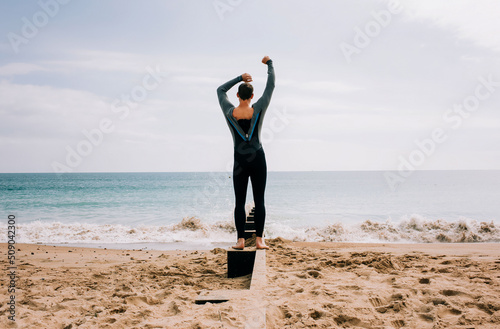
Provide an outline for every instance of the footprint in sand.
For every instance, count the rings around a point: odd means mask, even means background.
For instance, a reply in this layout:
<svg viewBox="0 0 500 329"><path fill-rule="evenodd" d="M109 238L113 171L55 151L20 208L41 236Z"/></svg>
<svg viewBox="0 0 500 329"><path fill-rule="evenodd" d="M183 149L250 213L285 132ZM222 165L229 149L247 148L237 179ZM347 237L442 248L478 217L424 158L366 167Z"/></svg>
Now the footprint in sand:
<svg viewBox="0 0 500 329"><path fill-rule="evenodd" d="M358 318L342 314L337 317L334 318L334 319L338 326L339 325L347 325L356 326L360 324L361 322L362 321Z"/></svg>
<svg viewBox="0 0 500 329"><path fill-rule="evenodd" d="M440 298L435 298L430 301L436 306L437 305L447 305L447 302L444 300Z"/></svg>
<svg viewBox="0 0 500 329"><path fill-rule="evenodd" d="M377 297L371 297L373 298L369 298L370 303L374 306L375 310L380 313L386 313L388 309L391 306L386 305L386 303L381 298Z"/></svg>
<svg viewBox="0 0 500 329"><path fill-rule="evenodd" d="M126 303L132 305L140 307L145 305L143 304L152 305L160 304L161 302L155 298L148 296L131 296L125 298Z"/></svg>
<svg viewBox="0 0 500 329"><path fill-rule="evenodd" d="M403 327L405 326L405 322L406 321L398 319L400 320L397 320L391 321L391 323L394 327L398 329Z"/></svg>
<svg viewBox="0 0 500 329"><path fill-rule="evenodd" d="M470 295L468 294L457 290L445 289L446 290L442 290L440 293L445 296L465 296L470 297Z"/></svg>
<svg viewBox="0 0 500 329"><path fill-rule="evenodd" d="M355 291L362 290L362 288L358 286L354 285L349 285L345 286L339 286L337 287L341 290L353 290Z"/></svg>
<svg viewBox="0 0 500 329"><path fill-rule="evenodd" d="M441 318L443 318L447 316L454 316L461 315L462 313L462 311L452 307L440 306L437 311L437 315Z"/></svg>
<svg viewBox="0 0 500 329"><path fill-rule="evenodd" d="M37 311L47 311L47 305L43 304L43 303L32 300L30 300L26 303L29 309Z"/></svg>
<svg viewBox="0 0 500 329"><path fill-rule="evenodd" d="M119 306L118 307L111 310L110 311L109 313L112 314L118 314L126 312L127 309L128 308L122 305L121 305Z"/></svg>
<svg viewBox="0 0 500 329"><path fill-rule="evenodd" d="M309 275L314 278L321 278L322 276L322 275L319 271L315 270L311 270L307 272L308 274Z"/></svg>
<svg viewBox="0 0 500 329"><path fill-rule="evenodd" d="M302 314L298 311L290 308L289 305L285 304L284 305L280 305L279 308L281 311L284 317L288 319L295 317L301 318L302 316Z"/></svg>
<svg viewBox="0 0 500 329"><path fill-rule="evenodd" d="M370 303L375 307L379 307L384 305L385 304L381 298L377 297L371 297L373 298L369 298Z"/></svg>
<svg viewBox="0 0 500 329"><path fill-rule="evenodd" d="M490 301L485 301L483 302L473 303L469 303L474 306L475 306L482 311L488 314L489 315L493 315L495 312L500 310L500 304Z"/></svg>
<svg viewBox="0 0 500 329"><path fill-rule="evenodd" d="M311 318L314 318L312 319L317 320L321 318L324 314L324 312L322 311L315 310L313 311L309 314Z"/></svg>
<svg viewBox="0 0 500 329"><path fill-rule="evenodd" d="M435 318L432 314L423 313L421 313L420 312L419 317L425 321L432 322L436 319Z"/></svg>
<svg viewBox="0 0 500 329"><path fill-rule="evenodd" d="M169 316L173 316L178 314L181 313L181 309L180 311L178 304L174 301L171 301L169 305L168 304L168 308L167 315Z"/></svg>

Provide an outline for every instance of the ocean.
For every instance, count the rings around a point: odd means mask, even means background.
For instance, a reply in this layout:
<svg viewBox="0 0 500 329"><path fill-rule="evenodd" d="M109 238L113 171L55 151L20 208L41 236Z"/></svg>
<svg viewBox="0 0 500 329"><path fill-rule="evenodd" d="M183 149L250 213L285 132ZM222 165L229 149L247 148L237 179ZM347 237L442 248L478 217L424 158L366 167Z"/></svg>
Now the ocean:
<svg viewBox="0 0 500 329"><path fill-rule="evenodd" d="M72 173L64 174L40 173L0 174L1 205L6 233L9 214L16 217L16 243L39 243L43 244L127 248L173 249L208 248L231 245L236 239L233 221L234 200L231 173L221 172L184 173ZM389 186L383 171L337 171L333 172L268 172L266 192L266 238L280 237L295 241L322 241L403 243L428 242L500 242L500 171L415 171L394 189ZM252 208L251 183L247 197L247 211ZM7 243L7 234L2 234L0 240Z"/></svg>

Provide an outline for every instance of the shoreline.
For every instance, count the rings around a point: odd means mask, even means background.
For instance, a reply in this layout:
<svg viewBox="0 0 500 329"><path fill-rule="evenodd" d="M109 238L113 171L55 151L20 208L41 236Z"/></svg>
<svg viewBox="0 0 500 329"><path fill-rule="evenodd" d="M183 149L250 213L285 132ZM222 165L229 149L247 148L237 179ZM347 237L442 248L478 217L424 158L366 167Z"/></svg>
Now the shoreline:
<svg viewBox="0 0 500 329"><path fill-rule="evenodd" d="M374 248L381 251L398 249L405 250L412 246L420 250L432 250L439 246L444 250L467 251L469 246L479 245L488 250L490 250L496 254L497 249L500 256L500 242L326 242L322 241L318 242L308 241L291 241L287 240L287 244L299 247L324 248L356 249L357 248ZM16 243L16 245L43 246L92 249L113 250L137 250L160 251L209 251L216 248L228 249L237 242L223 242L205 243L183 242L144 242L122 243ZM0 242L0 248L7 248L7 242ZM278 237L274 239L265 239L265 241L272 241L283 238Z"/></svg>
<svg viewBox="0 0 500 329"><path fill-rule="evenodd" d="M61 247L72 247L83 248L98 249L131 250L153 250L160 251L185 250L189 251L200 250L206 251L216 248L228 248L235 243L231 242L225 243L221 242L211 243L210 244L204 243L182 242L167 242L163 243L159 242L138 242L134 243L57 243L53 244L37 243L34 245L41 245Z"/></svg>
<svg viewBox="0 0 500 329"><path fill-rule="evenodd" d="M378 243L293 242L278 238L265 240L272 248L266 252L268 283L261 301L266 307L267 328L337 328L354 327L377 328L499 328L500 320L500 250L497 243L430 243L408 244ZM252 275L231 279L227 278L227 257L224 248L189 250L113 249L16 243L16 323L8 322L11 328L34 327L51 327L150 328L241 328L245 320L240 300L231 300L226 303L197 305L194 301L201 290L248 289ZM0 264L7 266L7 243L1 243ZM7 318L8 304L0 300L0 316ZM9 296L5 283L0 288L1 295Z"/></svg>

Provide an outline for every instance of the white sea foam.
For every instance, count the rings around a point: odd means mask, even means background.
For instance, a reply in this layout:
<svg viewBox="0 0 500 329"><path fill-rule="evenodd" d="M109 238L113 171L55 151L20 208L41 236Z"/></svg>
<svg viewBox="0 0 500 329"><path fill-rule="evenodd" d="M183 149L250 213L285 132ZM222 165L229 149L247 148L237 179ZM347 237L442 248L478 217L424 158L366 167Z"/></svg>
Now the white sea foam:
<svg viewBox="0 0 500 329"><path fill-rule="evenodd" d="M295 241L312 241L359 242L418 242L422 243L443 242L500 242L500 230L499 225L492 222L480 222L471 219L463 218L453 222L442 220L428 220L417 214L396 223L390 221L380 222L367 220L358 224L348 225L337 223L321 227L290 228L279 224L269 225L268 230L271 236L280 236Z"/></svg>
<svg viewBox="0 0 500 329"><path fill-rule="evenodd" d="M490 222L482 222L471 219L463 218L453 222L441 220L430 220L417 215L413 215L398 222L387 221L381 222L367 220L361 223L349 225L338 223L321 226L296 227L276 222L266 223L266 229L265 234L267 238L281 237L295 241L380 242L420 242L424 243L439 242L500 242L500 225ZM200 219L192 217L172 225L147 225L135 226L116 224L94 224L35 221L30 223L17 225L16 242L23 243L63 244L68 243L102 244L125 243L170 243L175 242L198 243L222 243L234 241L236 235L234 225L231 221L212 223L206 223ZM7 242L7 237L3 236L1 242Z"/></svg>

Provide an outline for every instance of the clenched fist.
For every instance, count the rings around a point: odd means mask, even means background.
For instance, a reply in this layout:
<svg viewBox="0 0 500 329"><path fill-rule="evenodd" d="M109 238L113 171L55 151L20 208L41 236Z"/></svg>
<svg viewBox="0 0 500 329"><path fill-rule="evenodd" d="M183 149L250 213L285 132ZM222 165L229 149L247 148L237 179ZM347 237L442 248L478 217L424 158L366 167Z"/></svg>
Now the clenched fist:
<svg viewBox="0 0 500 329"><path fill-rule="evenodd" d="M252 80L252 78L250 74L246 73L245 73L241 75L242 79L242 81L247 82L251 82Z"/></svg>

